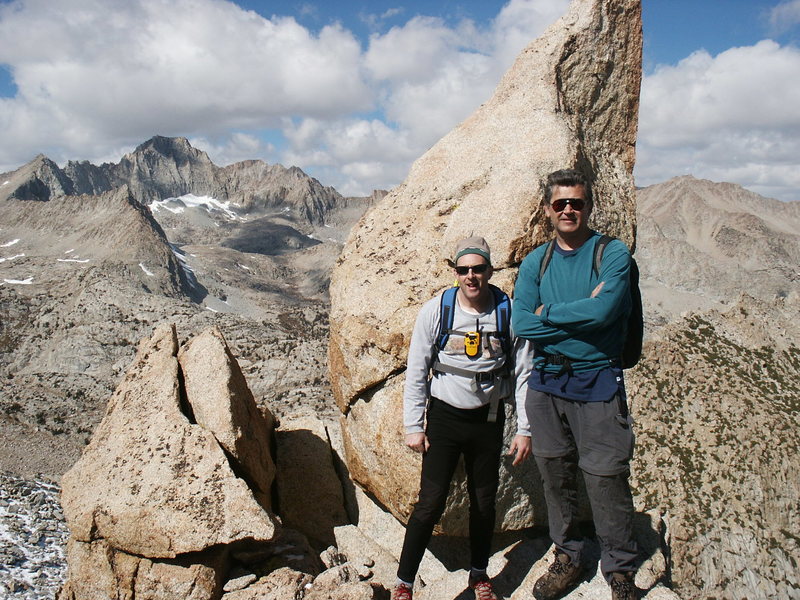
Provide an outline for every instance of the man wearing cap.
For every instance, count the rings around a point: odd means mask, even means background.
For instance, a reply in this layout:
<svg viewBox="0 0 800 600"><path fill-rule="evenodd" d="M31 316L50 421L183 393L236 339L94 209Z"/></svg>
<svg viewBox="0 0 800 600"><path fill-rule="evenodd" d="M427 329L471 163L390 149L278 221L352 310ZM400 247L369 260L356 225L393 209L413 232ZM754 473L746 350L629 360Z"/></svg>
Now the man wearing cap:
<svg viewBox="0 0 800 600"><path fill-rule="evenodd" d="M581 470L592 509L596 533L601 547L601 571L611 587L613 600L632 600L638 595L633 580L638 550L631 531L634 511L628 480L634 441L627 409L621 357L631 305L629 274L632 256L623 242L615 239L607 243L597 267L595 249L602 236L588 227L592 204L590 181L579 171L567 169L551 173L544 183L543 209L555 229L555 242L539 246L522 261L514 291L513 326L518 335L534 342L534 368L530 375L526 406L532 432L532 450L543 481L551 537L555 546L555 557L547 572L534 584L533 593L537 600L556 600L581 581L583 570L581 562L584 543L577 526L577 473Z"/></svg>
<svg viewBox="0 0 800 600"><path fill-rule="evenodd" d="M493 273L489 246L482 237L471 237L458 242L451 264L458 289L446 291L424 304L417 318L410 343L404 397L405 445L423 455L419 498L409 519L398 569L398 582L392 593L391 600L411 600L413 583L434 527L444 510L452 477L461 454L464 458L470 502L469 523L471 566L468 583L478 600L498 600L486 571L495 521L495 499L498 487L505 415L504 400L515 395L517 407L517 431L508 454L514 456L513 464L518 465L530 455L530 435L524 409L525 385L530 368L529 344L515 338L510 330L510 306L507 296L489 283Z"/></svg>

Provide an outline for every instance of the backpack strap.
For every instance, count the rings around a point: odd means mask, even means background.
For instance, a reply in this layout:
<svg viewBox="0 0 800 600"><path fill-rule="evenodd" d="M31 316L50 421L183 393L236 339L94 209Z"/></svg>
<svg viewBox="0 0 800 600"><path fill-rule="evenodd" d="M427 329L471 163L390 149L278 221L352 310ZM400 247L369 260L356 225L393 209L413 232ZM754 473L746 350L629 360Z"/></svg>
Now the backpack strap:
<svg viewBox="0 0 800 600"><path fill-rule="evenodd" d="M442 294L440 304L440 321L436 344L438 350L442 350L446 346L454 320L455 304L458 287L454 286L445 290Z"/></svg>
<svg viewBox="0 0 800 600"><path fill-rule="evenodd" d="M496 331L493 335L500 339L504 353L508 358L511 353L511 340L510 331L511 309L511 302L509 296L499 288L490 284L490 288L494 295L496 319Z"/></svg>
<svg viewBox="0 0 800 600"><path fill-rule="evenodd" d="M542 260L540 264L539 277L540 282L552 258L556 242L555 238L549 242L547 247L544 253Z"/></svg>
<svg viewBox="0 0 800 600"><path fill-rule="evenodd" d="M600 275L600 268L604 251L607 245L616 238L615 237L603 234L595 244L593 260L593 269L598 279Z"/></svg>

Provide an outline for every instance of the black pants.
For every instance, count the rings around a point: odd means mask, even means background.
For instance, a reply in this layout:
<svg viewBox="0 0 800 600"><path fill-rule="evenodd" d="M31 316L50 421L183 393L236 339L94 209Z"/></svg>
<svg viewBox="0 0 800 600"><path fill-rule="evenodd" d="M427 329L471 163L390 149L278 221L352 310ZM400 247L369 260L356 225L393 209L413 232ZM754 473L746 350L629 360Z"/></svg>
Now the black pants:
<svg viewBox="0 0 800 600"><path fill-rule="evenodd" d="M489 406L469 410L456 408L443 401L432 398L428 409L426 434L431 446L423 458L419 498L409 519L398 569L398 577L404 581L413 582L434 527L444 511L451 481L460 456L464 456L470 502L469 523L472 568L485 569L488 563L495 520L495 501L499 480L499 464L503 441L504 407L500 405L496 422L487 422Z"/></svg>

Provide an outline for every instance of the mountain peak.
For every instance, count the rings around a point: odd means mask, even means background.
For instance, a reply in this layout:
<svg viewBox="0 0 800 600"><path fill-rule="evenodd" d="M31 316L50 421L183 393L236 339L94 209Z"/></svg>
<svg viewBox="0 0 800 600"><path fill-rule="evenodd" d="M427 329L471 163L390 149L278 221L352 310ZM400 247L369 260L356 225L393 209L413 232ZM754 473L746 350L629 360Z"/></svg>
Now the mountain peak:
<svg viewBox="0 0 800 600"><path fill-rule="evenodd" d="M192 146L187 138L183 137L168 137L156 135L138 146L132 154L137 155L152 153L153 152L166 157L172 158L177 162L196 162L211 163L210 159L204 151L197 149Z"/></svg>

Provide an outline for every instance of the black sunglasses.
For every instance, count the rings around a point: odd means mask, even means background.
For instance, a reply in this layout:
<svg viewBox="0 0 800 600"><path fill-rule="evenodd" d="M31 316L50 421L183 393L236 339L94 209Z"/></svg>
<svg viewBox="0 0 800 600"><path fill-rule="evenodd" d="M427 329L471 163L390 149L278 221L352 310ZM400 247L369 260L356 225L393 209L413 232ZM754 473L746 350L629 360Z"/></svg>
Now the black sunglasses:
<svg viewBox="0 0 800 600"><path fill-rule="evenodd" d="M487 271L490 265L486 263L482 263L484 264L480 264L469 266L455 266L454 269L458 275L467 275L471 269L474 274L482 274Z"/></svg>
<svg viewBox="0 0 800 600"><path fill-rule="evenodd" d="M551 203L551 207L557 212L562 212L566 207L568 203L575 211L579 211L583 210L586 204L586 200L579 198L560 198L555 200Z"/></svg>

